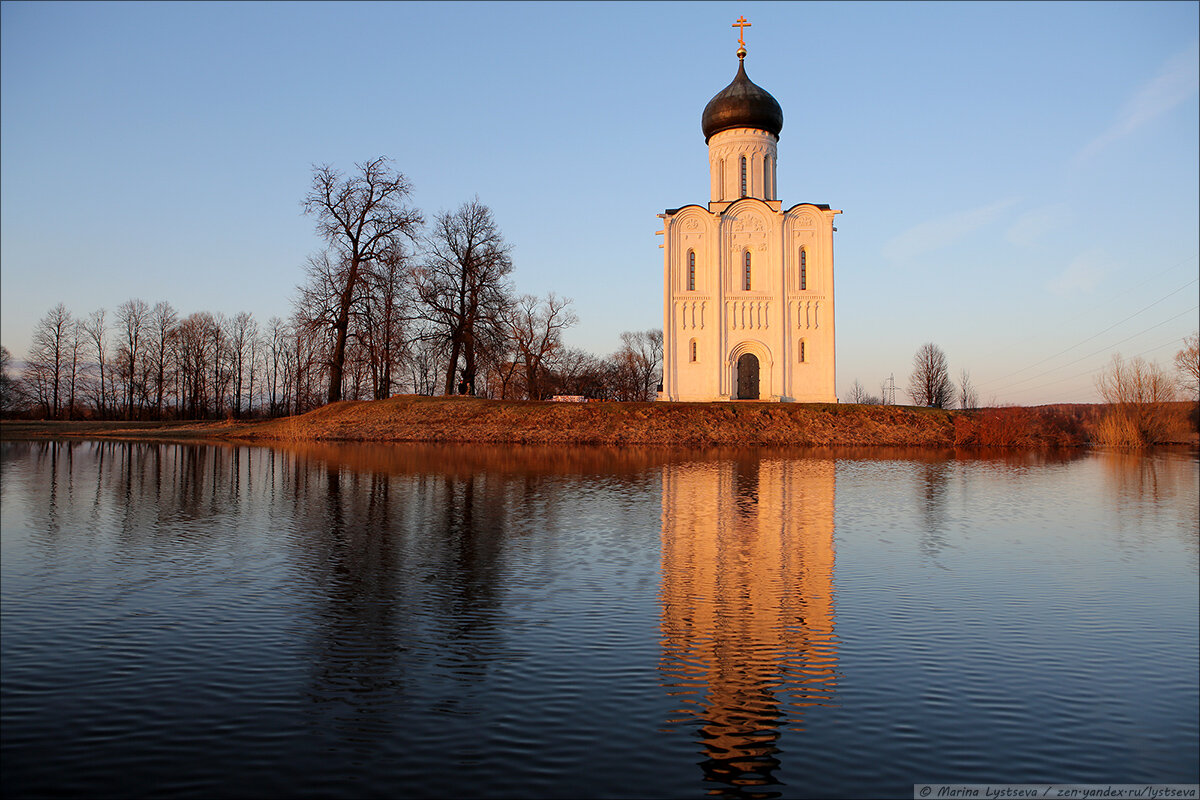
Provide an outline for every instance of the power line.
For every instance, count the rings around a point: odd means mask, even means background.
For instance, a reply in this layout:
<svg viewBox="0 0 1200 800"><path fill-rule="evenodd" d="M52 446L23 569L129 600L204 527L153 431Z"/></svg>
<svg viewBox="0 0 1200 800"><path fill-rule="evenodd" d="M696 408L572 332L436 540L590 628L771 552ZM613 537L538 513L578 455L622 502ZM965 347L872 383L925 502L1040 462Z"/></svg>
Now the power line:
<svg viewBox="0 0 1200 800"><path fill-rule="evenodd" d="M1200 253L1195 253L1161 270L1153 275L1130 287L1122 288L1115 298L1123 299L1165 274L1174 270L1181 265L1198 257ZM1087 310L1076 315L1074 319L1078 320L1091 315L1100 308L1107 306L1111 303L1111 299L1093 306ZM990 360L997 355L1008 352L1012 349L1006 346L985 356L984 361ZM1022 341L1033 341L1039 339L1036 335ZM1033 367L1026 367L1016 371L1020 372Z"/></svg>
<svg viewBox="0 0 1200 800"><path fill-rule="evenodd" d="M1070 380L1094 374L1105 368L1104 366L1099 366L1068 376L1063 377L1032 387L1027 387L1023 392L1032 392ZM1132 357L1139 357L1155 351L1172 344L1178 345L1182 340L1175 336L1171 340L1144 350ZM1166 320L1114 344L1120 344L1133 338L1173 320L1173 318ZM1069 362L1072 364L1103 352L1103 349L1083 357L1074 362ZM1200 307L1200 305L1175 316L1181 316ZM1035 378L1050 374L1050 372L1046 372L1025 380L1031 380ZM1063 366L1069 366L1069 364Z"/></svg>
<svg viewBox="0 0 1200 800"><path fill-rule="evenodd" d="M1200 278L1195 278L1162 297L1114 324L1085 339L1035 363L994 379L990 379L980 384L983 386L1000 381L1024 371L1037 367L1096 338L1126 322L1198 282Z"/></svg>

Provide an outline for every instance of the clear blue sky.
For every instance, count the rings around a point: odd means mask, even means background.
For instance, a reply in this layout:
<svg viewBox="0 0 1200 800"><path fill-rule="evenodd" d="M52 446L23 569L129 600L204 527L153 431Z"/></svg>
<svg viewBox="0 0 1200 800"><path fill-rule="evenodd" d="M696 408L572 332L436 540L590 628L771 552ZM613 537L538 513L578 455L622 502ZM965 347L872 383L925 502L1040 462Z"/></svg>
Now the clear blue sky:
<svg viewBox="0 0 1200 800"><path fill-rule="evenodd" d="M391 157L414 185L413 203L429 215L477 196L491 207L514 252L516 289L573 297L581 320L567 342L603 355L616 349L620 331L662 326L660 219L663 209L708 200L707 153L699 126L702 107L735 75L736 17L747 16L748 74L779 100L784 112L777 181L784 205L817 201L840 209L835 255L839 395L857 378L873 393L891 372L903 389L917 347L931 340L946 350L954 373L968 368L986 403L1093 402L1093 373L1116 351L1169 363L1183 337L1199 327L1198 3L603 3L339 3L3 3L0 22L0 341L21 359L36 321L60 300L78 317L133 297L172 303L181 313L251 311L260 322L287 314L307 256L322 247L300 206L316 162L345 167L382 154Z"/></svg>

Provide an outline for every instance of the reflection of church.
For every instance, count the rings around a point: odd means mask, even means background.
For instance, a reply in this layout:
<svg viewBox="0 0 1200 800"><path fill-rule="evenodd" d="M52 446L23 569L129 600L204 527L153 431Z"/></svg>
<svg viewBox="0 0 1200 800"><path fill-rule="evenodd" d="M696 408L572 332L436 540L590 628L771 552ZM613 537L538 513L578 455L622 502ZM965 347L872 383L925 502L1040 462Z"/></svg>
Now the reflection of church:
<svg viewBox="0 0 1200 800"><path fill-rule="evenodd" d="M833 592L835 463L831 460L760 460L754 458L666 466L663 473L661 628L663 645L660 678L676 703L673 725L696 725L700 733L706 779L748 791L778 782L771 774L778 766L776 742L784 729L801 729L806 708L832 704L836 678Z"/></svg>
<svg viewBox="0 0 1200 800"><path fill-rule="evenodd" d="M692 204L664 212L664 354L662 399L691 401L758 399L836 403L834 354L833 241L835 210L824 204L801 203L784 210L776 186L776 149L784 118L776 98L749 80L744 65L746 50L740 36L739 64L735 79L709 102L702 115L702 128L709 151L711 193L707 206ZM812 159L819 154L811 148L805 155ZM741 18L734 27L749 25Z"/></svg>

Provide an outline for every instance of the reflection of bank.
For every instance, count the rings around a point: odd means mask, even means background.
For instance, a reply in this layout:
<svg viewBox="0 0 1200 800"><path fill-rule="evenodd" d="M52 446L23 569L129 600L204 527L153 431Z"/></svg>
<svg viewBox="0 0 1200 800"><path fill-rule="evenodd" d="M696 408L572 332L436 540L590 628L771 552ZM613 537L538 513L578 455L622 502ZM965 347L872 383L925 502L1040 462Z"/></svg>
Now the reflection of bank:
<svg viewBox="0 0 1200 800"><path fill-rule="evenodd" d="M698 723L704 755L705 777L751 796L772 796L761 788L779 782L772 774L779 766L776 742L784 728L801 730L805 708L833 703L836 660L832 582L835 477L834 461L758 459L668 465L663 470L663 508L661 618L663 649L660 671L663 684L679 703L672 724Z"/></svg>

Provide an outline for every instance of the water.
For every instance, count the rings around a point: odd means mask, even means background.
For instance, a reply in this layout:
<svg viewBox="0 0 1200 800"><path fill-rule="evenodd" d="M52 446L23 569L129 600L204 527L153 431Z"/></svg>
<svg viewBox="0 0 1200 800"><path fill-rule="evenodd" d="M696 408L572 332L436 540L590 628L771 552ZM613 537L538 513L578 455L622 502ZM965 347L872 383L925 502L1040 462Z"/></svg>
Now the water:
<svg viewBox="0 0 1200 800"><path fill-rule="evenodd" d="M620 451L418 446L310 446L282 449L169 444L10 442L0 444L2 504L2 786L5 796L772 797L911 796L913 782L1196 782L1198 771L1198 467L1196 453L957 456L953 454Z"/></svg>

